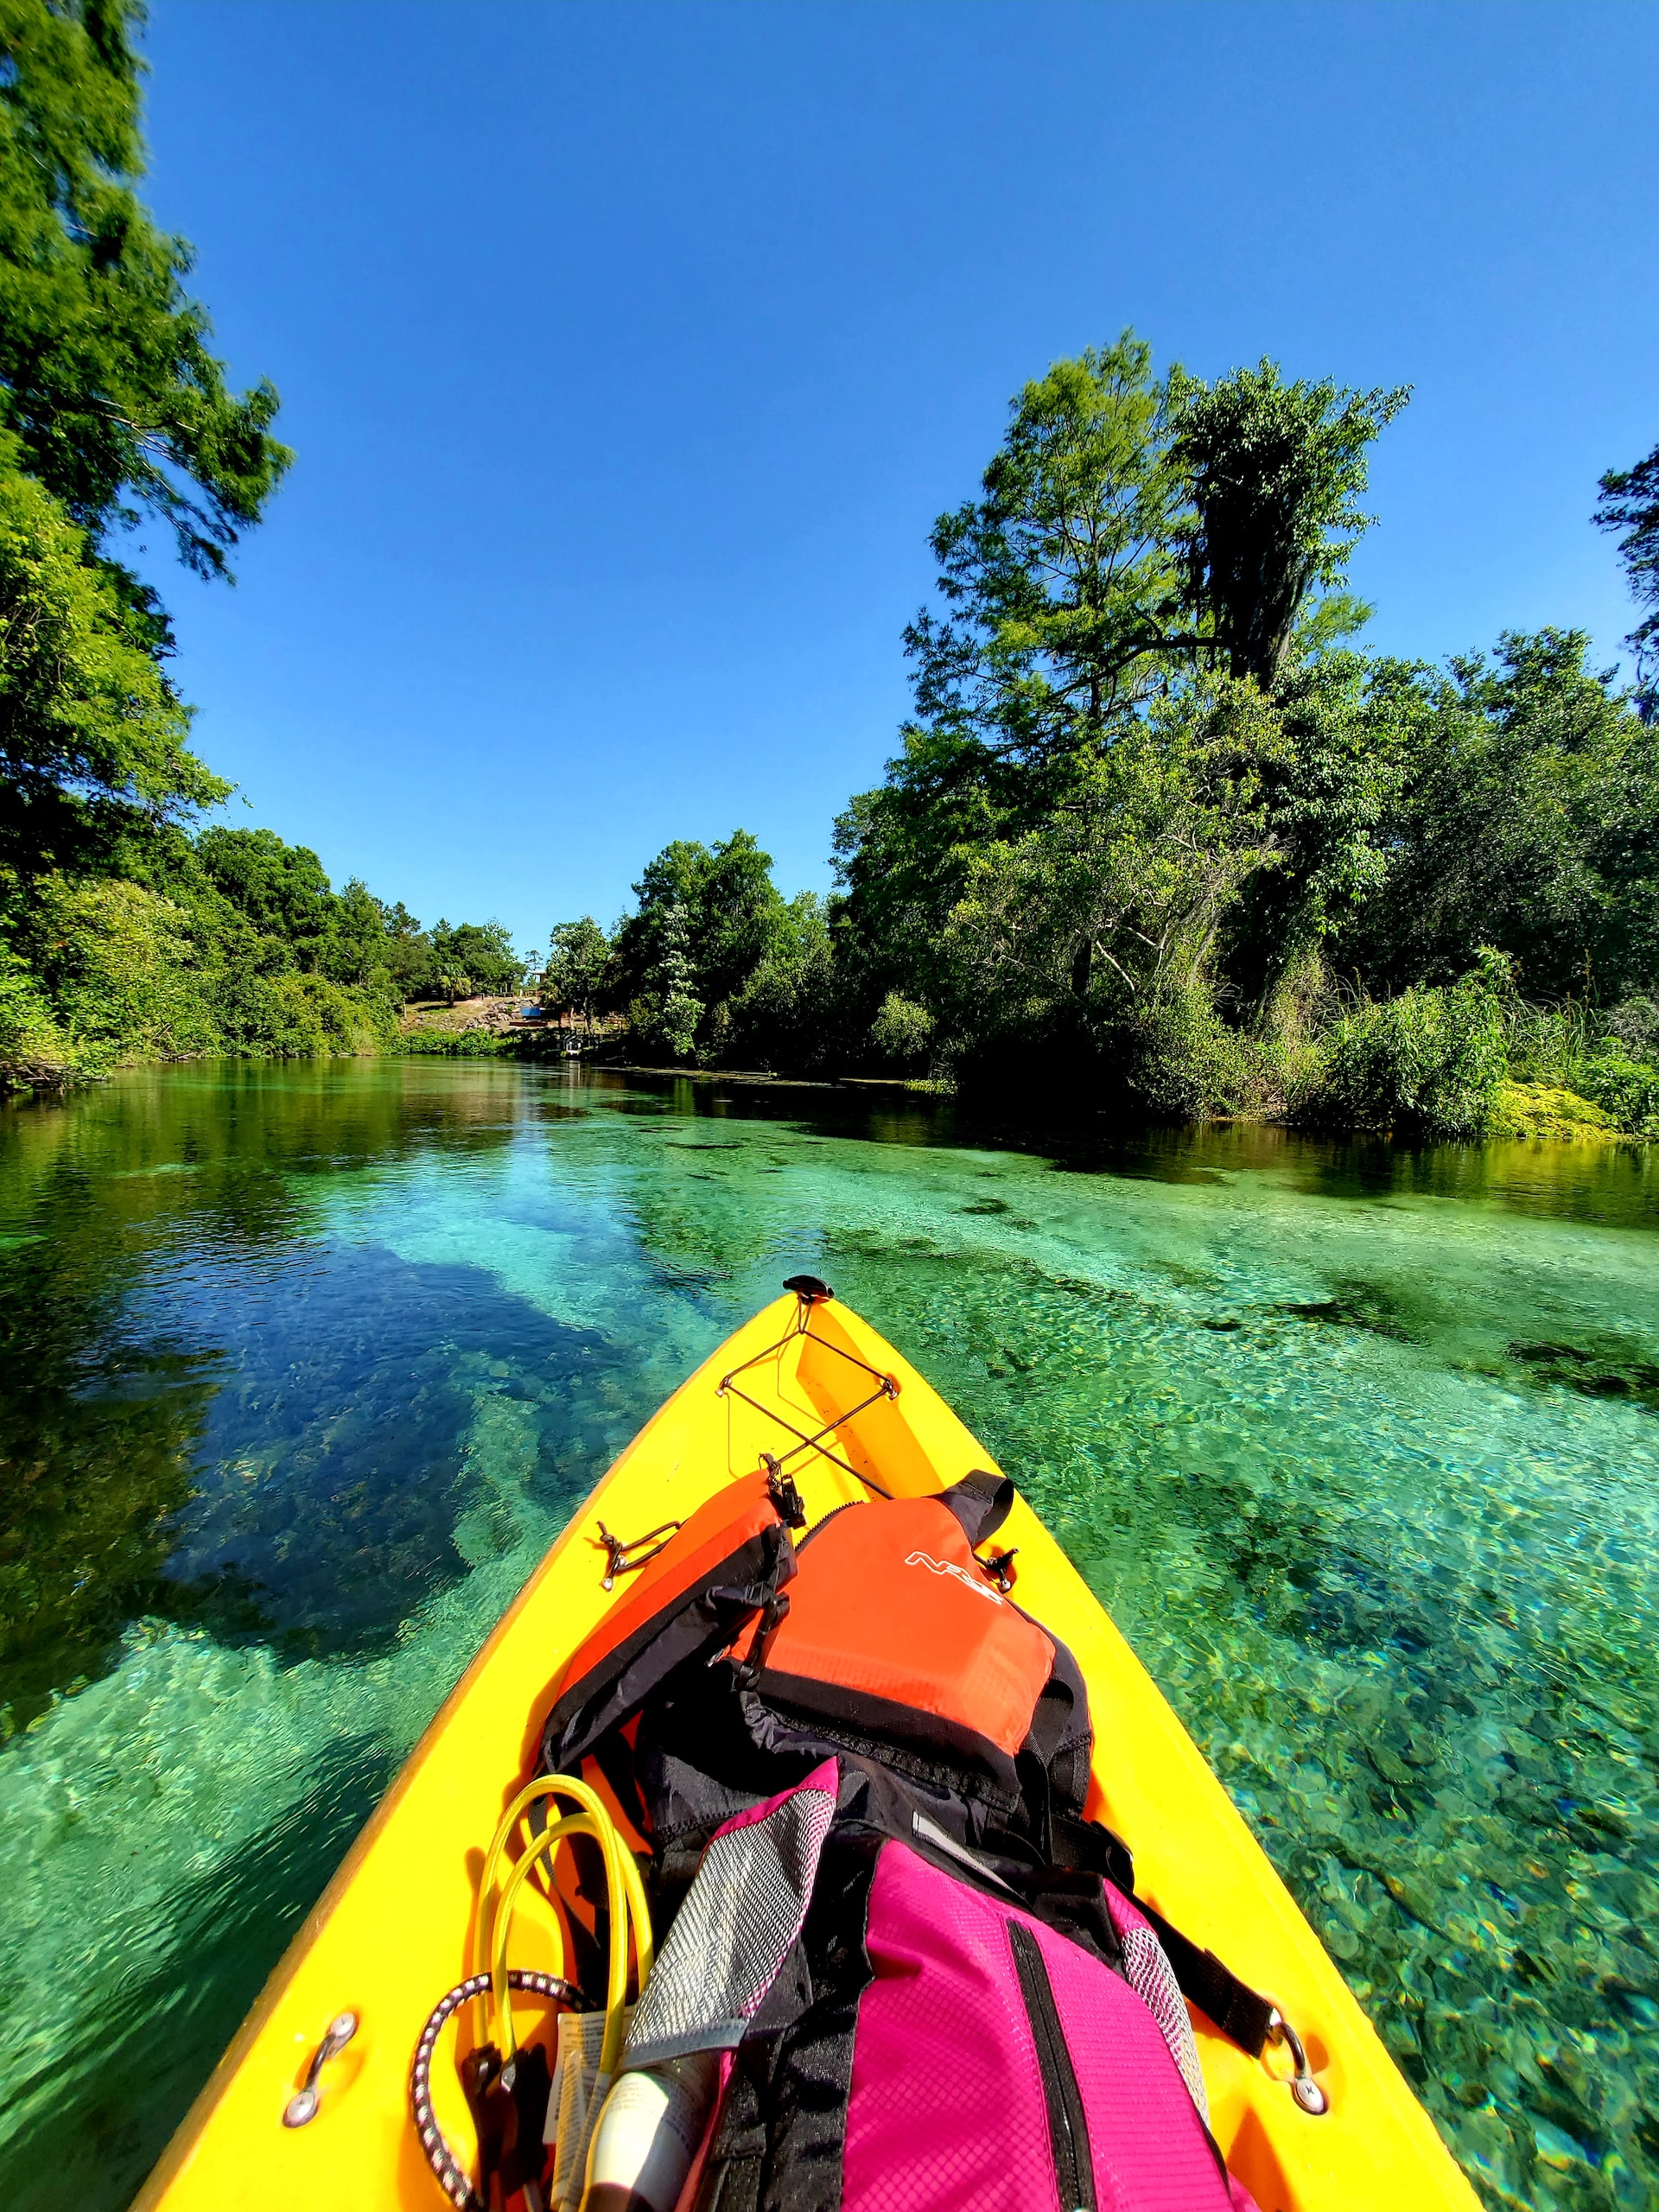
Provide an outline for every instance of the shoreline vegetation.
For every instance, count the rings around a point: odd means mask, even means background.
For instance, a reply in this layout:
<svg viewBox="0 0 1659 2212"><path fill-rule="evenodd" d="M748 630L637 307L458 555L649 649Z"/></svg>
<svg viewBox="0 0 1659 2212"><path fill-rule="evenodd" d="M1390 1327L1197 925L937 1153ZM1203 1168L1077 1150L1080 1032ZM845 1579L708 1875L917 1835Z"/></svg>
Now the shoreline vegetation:
<svg viewBox="0 0 1659 2212"><path fill-rule="evenodd" d="M671 842L643 868L631 910L609 931L588 915L555 925L545 960L521 957L499 922L422 924L355 879L336 891L311 849L213 819L232 791L192 750L167 610L127 559L137 528L169 530L188 568L217 577L289 467L270 385L230 391L202 308L184 292L190 248L156 229L136 194L145 168L130 0L79 11L16 0L0 45L0 1090L58 1088L141 1061L205 1056L537 1053L580 1047L613 1064L817 1080L887 1080L966 1096L1039 1086L1073 1109L1126 1121L1245 1119L1426 1141L1508 1135L1591 1143L1659 1137L1659 453L1602 478L1592 522L1613 532L1638 609L1632 684L1590 665L1585 633L1547 626L1439 665L1367 651L1346 568L1363 531L1369 453L1409 394L1286 378L1269 359L1205 383L1128 331L1026 385L976 493L932 527L935 593L904 632L914 704L880 785L853 797L834 826L835 892L785 898L753 835ZM520 988L538 995L539 1023L506 1006Z"/></svg>

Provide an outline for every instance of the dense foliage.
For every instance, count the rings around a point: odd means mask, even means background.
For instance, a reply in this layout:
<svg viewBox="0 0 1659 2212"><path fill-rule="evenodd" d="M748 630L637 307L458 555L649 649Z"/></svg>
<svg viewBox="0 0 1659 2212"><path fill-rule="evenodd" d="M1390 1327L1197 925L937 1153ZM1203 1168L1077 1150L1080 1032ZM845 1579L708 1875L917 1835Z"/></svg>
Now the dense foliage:
<svg viewBox="0 0 1659 2212"><path fill-rule="evenodd" d="M638 1048L671 1060L705 1059L728 1065L816 1065L832 1042L827 1028L836 1009L831 945L823 901L809 892L786 902L772 881L772 860L741 828L711 848L690 840L672 842L651 862L634 887L636 906L609 935L590 917L554 926L543 987L543 1003L552 1011L622 1013Z"/></svg>
<svg viewBox="0 0 1659 2212"><path fill-rule="evenodd" d="M9 944L0 964L0 1062L25 1071L97 1070L126 1058L209 1052L296 1055L385 1050L400 1042L403 1006L409 998L454 998L514 985L521 969L501 925L440 925L425 932L401 905L387 906L354 880L336 893L311 849L288 845L269 830L212 828L190 839L181 833L144 840L120 874L36 874L24 887L15 875L0 875L0 895L8 899Z"/></svg>
<svg viewBox="0 0 1659 2212"><path fill-rule="evenodd" d="M1370 612L1345 588L1345 563L1363 529L1367 451L1407 395L1285 380L1271 361L1205 385L1177 367L1157 378L1148 348L1129 333L1027 385L976 498L934 525L938 596L906 629L916 705L882 785L854 798L836 825L837 898L785 902L752 836L665 848L635 886L637 905L608 938L590 917L554 930L548 1002L627 1015L637 1047L674 1060L878 1069L982 1086L1040 1072L1086 1101L1163 1114L1274 1113L1326 1125L1452 1135L1544 1122L1543 1098L1586 1128L1659 1128L1652 1001L1659 994L1659 738L1611 674L1588 666L1584 634L1548 628L1438 667L1364 654L1353 641ZM1637 594L1652 598L1655 461L1605 480L1600 521L1618 523Z"/></svg>
<svg viewBox="0 0 1659 2212"><path fill-rule="evenodd" d="M189 718L164 673L172 639L164 608L123 557L130 531L148 518L170 531L186 563L203 575L222 574L240 531L257 520L290 457L269 433L277 397L267 385L237 397L210 349L207 315L183 293L189 248L157 231L135 195L143 165L131 0L0 0L0 614L6 676L0 715L0 861L11 868L83 867L136 827L193 813L226 790L185 748Z"/></svg>

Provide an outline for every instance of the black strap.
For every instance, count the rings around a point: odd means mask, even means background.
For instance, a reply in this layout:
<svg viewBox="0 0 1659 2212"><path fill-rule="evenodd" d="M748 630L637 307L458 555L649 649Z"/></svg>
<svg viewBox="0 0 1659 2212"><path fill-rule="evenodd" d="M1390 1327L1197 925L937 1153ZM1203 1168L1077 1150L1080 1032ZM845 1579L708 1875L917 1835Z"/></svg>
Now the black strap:
<svg viewBox="0 0 1659 2212"><path fill-rule="evenodd" d="M975 1469L957 1483L938 1494L936 1502L945 1506L960 1522L971 1548L976 1548L995 1534L1007 1518L1016 1495L1012 1479Z"/></svg>
<svg viewBox="0 0 1659 2212"><path fill-rule="evenodd" d="M1244 1982L1211 1951L1200 1948L1135 1891L1133 1856L1120 1837L1099 1821L1077 1820L1057 1815L1052 1821L1052 1850L1057 1864L1084 1867L1109 1878L1134 1904L1159 1936L1182 1993L1200 2008L1220 2031L1253 2058L1261 2056L1276 2011L1271 2001Z"/></svg>
<svg viewBox="0 0 1659 2212"><path fill-rule="evenodd" d="M1235 1975L1211 1951L1202 1949L1142 1898L1136 1897L1135 1906L1157 1933L1183 1994L1200 2008L1222 2032L1253 2058L1260 2058L1276 2012L1271 2002Z"/></svg>
<svg viewBox="0 0 1659 2212"><path fill-rule="evenodd" d="M747 1623L772 1601L796 1571L795 1552L786 1528L773 1521L648 1618L593 1668L563 1689L543 1727L541 1771L575 1772L581 1760L609 1730L622 1725L677 1667L728 1645Z"/></svg>

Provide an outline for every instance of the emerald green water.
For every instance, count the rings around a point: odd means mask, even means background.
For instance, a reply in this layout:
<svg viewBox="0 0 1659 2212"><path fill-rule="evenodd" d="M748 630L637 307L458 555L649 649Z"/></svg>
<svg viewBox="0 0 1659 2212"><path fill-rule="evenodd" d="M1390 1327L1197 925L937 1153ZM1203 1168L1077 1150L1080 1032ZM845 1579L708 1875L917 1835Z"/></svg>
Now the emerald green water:
<svg viewBox="0 0 1659 2212"><path fill-rule="evenodd" d="M124 2206L416 1733L582 1494L677 1380L798 1267L823 1273L930 1376L1038 1503L1205 1748L1491 2204L1632 2208L1659 2202L1659 1172L1631 1152L1333 1148L1262 1130L1173 1134L1092 1154L1065 1140L1015 1148L938 1106L803 1090L728 1094L480 1063L369 1063L142 1071L83 1097L0 1112L0 2197L10 2208Z"/></svg>

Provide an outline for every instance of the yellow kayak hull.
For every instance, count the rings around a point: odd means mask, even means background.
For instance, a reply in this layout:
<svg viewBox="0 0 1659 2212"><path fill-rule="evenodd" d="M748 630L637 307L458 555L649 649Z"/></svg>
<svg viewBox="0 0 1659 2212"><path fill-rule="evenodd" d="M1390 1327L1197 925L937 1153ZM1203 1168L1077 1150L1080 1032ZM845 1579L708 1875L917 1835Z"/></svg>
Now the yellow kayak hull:
<svg viewBox="0 0 1659 2212"><path fill-rule="evenodd" d="M421 2029L436 2000L469 1970L468 1943L484 1847L534 1756L537 1729L566 1659L626 1584L606 1594L595 1522L634 1536L691 1510L780 1444L778 1420L810 1433L855 1404L868 1380L814 1338L873 1364L899 1386L838 1432L834 1448L895 1495L927 1495L993 1462L941 1398L878 1334L840 1301L813 1308L810 1336L789 1336L797 1300L787 1296L757 1314L676 1392L619 1459L541 1564L437 1715L293 1942L136 2202L135 2212L222 2212L228 2207L361 2212L367 2207L435 2212L445 2204L409 2120L408 2071ZM1217 2140L1263 2212L1359 2212L1367 2206L1472 2212L1478 2200L1356 2000L1175 1713L1054 1541L1022 1500L998 1541L1019 1548L1019 1602L1071 1648L1088 1681L1097 1742L1091 1806L1134 1850L1138 1889L1175 1923L1272 1998L1299 2030L1331 2108L1316 2117L1296 2104L1281 2050L1254 2062L1195 2018ZM321 2069L316 2117L296 2129L282 2120L332 2019L349 2010L360 2024L349 2043ZM792 1465L813 1521L865 1491L854 1478L817 1454ZM561 1966L554 1926L527 1910L515 1925L514 1963L556 1973ZM471 2134L450 2064L434 2069L440 2119L458 2153L471 2150ZM742 1378L753 1405L718 1388L723 1375L781 1340L781 1349ZM538 2008L526 1999L521 2031L534 2029Z"/></svg>

